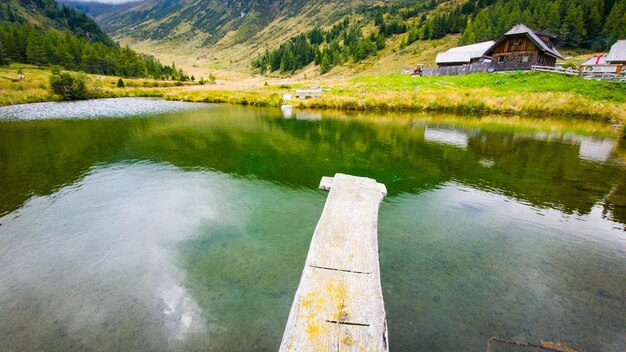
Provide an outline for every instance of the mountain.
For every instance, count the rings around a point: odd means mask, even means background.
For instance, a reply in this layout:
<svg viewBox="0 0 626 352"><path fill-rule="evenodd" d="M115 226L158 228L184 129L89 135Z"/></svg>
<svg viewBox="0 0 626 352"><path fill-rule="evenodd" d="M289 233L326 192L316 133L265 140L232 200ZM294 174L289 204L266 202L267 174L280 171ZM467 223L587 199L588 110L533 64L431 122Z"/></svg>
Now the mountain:
<svg viewBox="0 0 626 352"><path fill-rule="evenodd" d="M237 44L253 40L261 40L267 36L258 36L276 20L288 22L289 26L277 26L285 30L294 25L295 18L306 26L331 23L339 19L345 14L351 12L353 5L368 1L310 0L147 0L133 6L124 11L115 11L108 15L102 15L99 21L105 29L116 36L131 37L137 39L162 40L187 40L191 39L203 45L215 44L228 34L231 42Z"/></svg>
<svg viewBox="0 0 626 352"><path fill-rule="evenodd" d="M373 2L366 0L147 0L130 4L128 8L122 9L117 8L107 13L99 13L95 17L99 24L115 39L140 51L153 54L160 59L167 62L174 60L180 63L186 70L205 75L210 71L220 70L250 72L251 60L266 50L271 50L298 33L308 30L315 26L330 26L352 12L359 6Z"/></svg>
<svg viewBox="0 0 626 352"><path fill-rule="evenodd" d="M126 10L136 5L138 3L134 1L122 3L108 3L87 1L73 0L57 0L58 3L67 7L73 8L86 14L90 17L96 19L101 16L105 15L109 15L113 13L118 13Z"/></svg>
<svg viewBox="0 0 626 352"><path fill-rule="evenodd" d="M60 66L65 69L97 74L113 75L127 77L152 77L158 79L172 79L187 80L188 78L183 71L173 66L165 66L153 57L140 54L127 47L121 47L110 39L94 20L77 10L59 5L53 0L3 0L7 2L0 4L0 65L15 63L25 63L41 67Z"/></svg>
<svg viewBox="0 0 626 352"><path fill-rule="evenodd" d="M405 49L409 47L413 55L432 51L431 41L447 38L455 45L496 39L514 25L524 23L536 30L544 31L557 35L561 41L561 48L592 50L607 49L617 39L626 35L626 0L344 0L145 0L123 7L111 7L107 10L92 10L98 22L114 38L143 52L149 52L166 61L177 60L187 69L236 71L249 73L253 64L260 72L277 71L290 74L307 67L313 61L320 66L326 53L326 63L317 72L335 71L337 66L352 67L362 62L385 66L385 62L379 58L384 55L397 62L399 52L410 56ZM327 32L348 17L348 24L329 40ZM320 40L316 31L327 34ZM299 38L302 33L308 38ZM262 56L261 61L252 61Z"/></svg>
<svg viewBox="0 0 626 352"><path fill-rule="evenodd" d="M54 0L3 0L3 4L0 5L0 22L23 23L28 23L38 28L55 29L61 31L69 31L77 36L85 39L91 43L102 43L111 47L114 43L109 37L98 25L95 21L87 16L83 13L74 9L58 5Z"/></svg>

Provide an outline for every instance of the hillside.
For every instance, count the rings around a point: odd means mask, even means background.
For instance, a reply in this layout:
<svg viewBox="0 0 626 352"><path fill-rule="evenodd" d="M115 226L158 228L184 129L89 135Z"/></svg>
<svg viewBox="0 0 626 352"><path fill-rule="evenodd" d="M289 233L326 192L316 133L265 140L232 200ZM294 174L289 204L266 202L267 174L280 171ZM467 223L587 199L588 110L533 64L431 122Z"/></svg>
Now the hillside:
<svg viewBox="0 0 626 352"><path fill-rule="evenodd" d="M0 7L0 23L5 22L14 23L29 24L39 28L54 29L61 31L69 31L78 37L86 39L89 43L102 43L110 46L114 43L109 37L98 25L95 21L87 16L83 13L72 8L61 6L60 8L54 0L3 0L3 4Z"/></svg>
<svg viewBox="0 0 626 352"><path fill-rule="evenodd" d="M73 8L88 15L88 16L97 20L100 16L109 16L113 13L119 13L124 11L136 5L137 5L137 2L117 3L88 2L76 0L56 0L60 5L64 5L67 7Z"/></svg>
<svg viewBox="0 0 626 352"><path fill-rule="evenodd" d="M262 0L258 1L238 0L148 0L136 4L125 10L115 10L106 15L97 16L96 19L113 38L140 51L153 54L164 61L177 60L185 69L198 75L207 75L209 71L250 72L250 60L267 49L273 49L292 36L317 26L330 26L365 3L373 3L372 1L362 0L341 1L337 0Z"/></svg>
<svg viewBox="0 0 626 352"><path fill-rule="evenodd" d="M88 73L129 77L152 77L156 79L165 79L188 80L188 76L174 66L165 66L153 57L140 54L127 47L121 47L110 39L94 20L77 10L58 5L54 0L9 0L0 7L0 66L17 63L35 65L39 67L59 66L67 70L83 71Z"/></svg>
<svg viewBox="0 0 626 352"><path fill-rule="evenodd" d="M267 40L267 36L257 35L277 19L296 24L291 20L298 19L304 22L305 27L321 24L332 23L351 11L354 5L367 2L363 0L356 1L320 0L145 0L123 11L114 11L109 15L100 15L100 21L105 30L117 36L160 41L173 41L192 40L200 45L209 45L217 43L228 34L230 43L237 44L249 41ZM288 30L288 26L283 26L283 30Z"/></svg>
<svg viewBox="0 0 626 352"><path fill-rule="evenodd" d="M94 9L92 14L113 38L142 52L152 54L166 62L175 60L190 73L207 76L210 71L238 80L252 72L273 76L288 75L351 74L362 72L399 71L403 66L418 63L433 64L436 52L460 44L468 44L497 38L516 23L525 23L534 29L555 34L559 37L561 49L583 52L595 52L605 50L618 38L626 37L626 0L425 0L411 1L395 0L379 1L357 0L345 1L327 0L146 0L121 6L79 4L70 0L67 5ZM347 24L332 35L328 31L347 19ZM302 33L307 37L304 41L299 37ZM325 33L320 41L318 33Z"/></svg>

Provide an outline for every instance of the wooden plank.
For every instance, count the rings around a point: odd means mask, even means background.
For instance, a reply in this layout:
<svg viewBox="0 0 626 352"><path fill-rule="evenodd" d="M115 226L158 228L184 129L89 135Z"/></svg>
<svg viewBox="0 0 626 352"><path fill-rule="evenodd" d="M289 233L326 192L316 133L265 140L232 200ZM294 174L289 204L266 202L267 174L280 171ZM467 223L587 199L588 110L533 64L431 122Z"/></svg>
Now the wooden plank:
<svg viewBox="0 0 626 352"><path fill-rule="evenodd" d="M317 97L321 97L323 90L320 88L310 88L308 89L297 89L296 92L296 97L299 98Z"/></svg>
<svg viewBox="0 0 626 352"><path fill-rule="evenodd" d="M387 192L385 186L371 179L340 174L336 174L334 178L327 177L321 178L320 189L331 190L313 236L302 277L295 297L279 351L388 351L387 328L380 278L377 232L378 209Z"/></svg>

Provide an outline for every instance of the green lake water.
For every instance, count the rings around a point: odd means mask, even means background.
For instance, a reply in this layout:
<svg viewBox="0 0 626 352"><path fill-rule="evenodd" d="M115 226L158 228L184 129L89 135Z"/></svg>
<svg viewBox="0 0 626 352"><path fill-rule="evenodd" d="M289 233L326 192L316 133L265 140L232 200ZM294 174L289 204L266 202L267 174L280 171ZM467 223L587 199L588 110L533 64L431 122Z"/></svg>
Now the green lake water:
<svg viewBox="0 0 626 352"><path fill-rule="evenodd" d="M490 336L531 341L559 341L586 351L626 351L626 145L613 137L586 136L565 132L544 132L527 129L446 122L424 115L394 116L356 115L328 112L295 112L286 119L279 109L187 104L132 116L121 116L106 109L158 104L145 98L110 101L99 117L82 118L71 105L54 105L62 116L46 116L50 105L32 106L0 120L0 351L277 351L312 236L328 193L317 189L321 177L342 173L371 177L387 185L389 193L378 214L382 284L392 351L483 351ZM98 101L86 103L97 111ZM499 344L494 351L511 350Z"/></svg>

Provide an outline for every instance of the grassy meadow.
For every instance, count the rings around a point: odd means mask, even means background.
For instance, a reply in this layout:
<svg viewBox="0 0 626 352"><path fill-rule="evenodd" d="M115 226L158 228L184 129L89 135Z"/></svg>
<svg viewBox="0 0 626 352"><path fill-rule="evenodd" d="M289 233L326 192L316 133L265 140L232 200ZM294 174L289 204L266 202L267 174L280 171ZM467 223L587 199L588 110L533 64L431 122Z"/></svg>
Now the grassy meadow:
<svg viewBox="0 0 626 352"><path fill-rule="evenodd" d="M13 64L7 67L0 66L0 106L29 103L61 100L60 96L51 93L49 80L51 73L50 69L38 68L31 65ZM141 97L161 97L168 91L178 88L184 88L195 83L190 82L160 81L149 79L123 79L126 88L116 88L119 77L88 74L87 79L88 87L94 96L98 98L143 96ZM20 69L24 76L22 80L17 79Z"/></svg>
<svg viewBox="0 0 626 352"><path fill-rule="evenodd" d="M88 83L97 98L139 96L160 97L171 100L280 107L284 103L300 108L368 111L441 112L477 115L497 114L506 115L586 119L614 125L623 124L626 119L626 85L599 81L591 81L555 74L536 72L518 72L500 74L480 74L445 77L412 77L400 74L363 75L345 78L336 76L310 79L269 79L258 76L243 83L239 80L230 80L219 77L217 83L201 86L193 82L156 81L151 79L124 79L125 88L116 88L118 77L88 75ZM49 82L50 71L26 65L14 65L0 68L0 105L59 100L61 98L50 93ZM295 94L295 89L317 85L325 89L322 97L314 99L294 99L288 102L281 101L284 94ZM17 69L23 70L25 80L17 80Z"/></svg>
<svg viewBox="0 0 626 352"><path fill-rule="evenodd" d="M482 74L448 77L414 77L398 74L362 76L350 78L333 78L326 80L311 80L231 90L221 86L199 87L168 92L163 96L167 99L269 106L280 106L283 93L293 94L295 89L317 85L327 89L319 99L295 99L287 103L300 108L387 111L426 111L468 114L500 114L530 116L571 117L589 119L618 125L626 120L626 86L613 83L586 80L554 74L534 72L500 74Z"/></svg>

